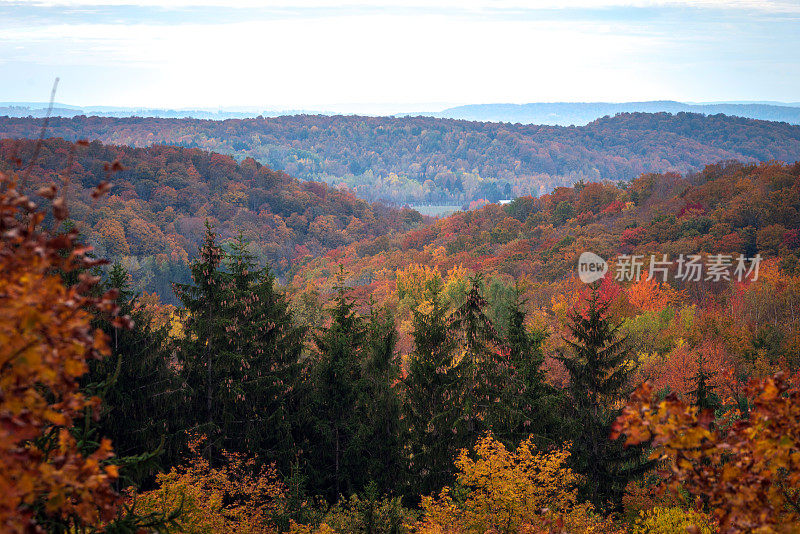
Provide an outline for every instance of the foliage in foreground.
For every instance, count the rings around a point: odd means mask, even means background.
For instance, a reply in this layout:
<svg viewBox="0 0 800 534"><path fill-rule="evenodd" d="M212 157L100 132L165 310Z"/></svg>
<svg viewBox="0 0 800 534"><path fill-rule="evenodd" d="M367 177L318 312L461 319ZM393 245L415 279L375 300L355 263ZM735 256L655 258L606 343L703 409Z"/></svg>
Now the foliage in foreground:
<svg viewBox="0 0 800 534"><path fill-rule="evenodd" d="M678 495L688 494L697 506L709 511L718 521L722 532L797 532L800 527L800 394L797 378L790 380L780 373L772 377L750 383L746 397L753 399L751 407L746 401L725 420L715 421L712 412L687 404L673 394L660 401L654 397L653 387L646 383L637 389L615 425L614 436L627 435L627 444L647 443L653 447L652 457L669 466L668 488Z"/></svg>
<svg viewBox="0 0 800 534"><path fill-rule="evenodd" d="M80 275L78 285L66 287L59 273L75 273L93 263L76 243L77 233L53 234L40 226L45 216L20 189L17 181L0 174L0 337L0 513L0 530L11 533L30 531L51 520L79 526L110 519L115 515L117 500L112 484L117 477L117 467L105 463L112 455L111 442L104 439L93 452L87 454L69 431L75 419L96 408L99 400L85 397L79 389L78 378L87 371L86 359L101 358L109 353L106 335L91 326L91 310L116 311L112 293L93 298L89 292L99 280L85 273ZM53 202L53 217L60 222L66 215L62 198ZM38 191L40 195L54 198L55 186Z"/></svg>
<svg viewBox="0 0 800 534"><path fill-rule="evenodd" d="M567 447L547 452L538 451L530 439L522 442L516 451L510 451L490 434L480 439L475 447L476 460L471 458L468 450L462 450L457 459L457 485L452 488L446 487L436 496L424 497L422 505L424 515L419 526L420 533L474 533L495 532L505 534L521 532L547 532L551 527L568 532L600 532L610 524L596 513L591 504L578 501L579 476L568 465L570 454Z"/></svg>

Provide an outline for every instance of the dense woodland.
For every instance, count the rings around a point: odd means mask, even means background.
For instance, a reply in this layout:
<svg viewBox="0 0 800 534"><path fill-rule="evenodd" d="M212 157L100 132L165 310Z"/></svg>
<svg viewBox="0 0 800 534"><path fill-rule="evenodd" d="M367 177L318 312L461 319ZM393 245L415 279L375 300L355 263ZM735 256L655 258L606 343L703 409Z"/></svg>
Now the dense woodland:
<svg viewBox="0 0 800 534"><path fill-rule="evenodd" d="M314 182L303 182L247 158L239 164L229 156L192 149L164 146L140 148L104 145L98 142L80 145L57 139L47 139L39 148L33 140L0 140L0 170L11 171L23 169L37 149L36 165L26 170L37 187L60 181L67 173L70 181L65 193L70 205L70 219L88 239L99 256L121 261L134 278L134 289L154 291L167 301L176 303L170 284L189 280L188 259L196 256L203 238L205 221L210 221L224 241L241 234L250 242L254 253L269 263L278 275L284 275L300 259L323 254L334 248L359 240L392 234L419 225L423 219L417 212L407 209L400 210L358 199L352 193ZM90 194L93 188L110 177L110 162L117 162L110 194L97 201Z"/></svg>
<svg viewBox="0 0 800 534"><path fill-rule="evenodd" d="M51 140L38 147L30 141L4 141L0 205L0 455L0 523L8 532L74 531L466 533L565 532L793 532L800 526L800 268L800 165L723 163L694 174L644 174L627 184L589 181L434 221L423 221L413 212L366 204L347 193L296 180L255 163L190 149L159 147L135 149ZM576 257L587 249L612 260L617 254L738 254L765 257L757 279L688 282L616 281L612 274L590 287L575 278ZM126 265L147 257L160 266L172 261L189 266L171 287L175 306L151 293L132 289ZM313 232L269 234L299 213L336 220L342 241L327 241ZM285 265L268 251L275 238L309 250ZM200 224L191 234L180 233L190 213ZM166 241L159 250L146 249L158 229ZM151 233L131 233L138 217Z"/></svg>
<svg viewBox="0 0 800 534"><path fill-rule="evenodd" d="M299 178L348 185L359 197L403 205L407 203L464 204L481 199L492 201L529 195L539 196L558 186L568 186L578 182L630 180L646 172L690 172L702 170L703 165L733 158L744 162L776 160L790 162L800 159L800 126L720 115L635 113L603 118L581 127L565 127L472 122L423 117L293 116L220 121L185 119L80 117L50 119L48 135L72 140L97 139L106 143L144 147L159 143L199 148L229 154L240 160L248 157ZM37 137L42 120L31 118L0 118L0 137Z"/></svg>

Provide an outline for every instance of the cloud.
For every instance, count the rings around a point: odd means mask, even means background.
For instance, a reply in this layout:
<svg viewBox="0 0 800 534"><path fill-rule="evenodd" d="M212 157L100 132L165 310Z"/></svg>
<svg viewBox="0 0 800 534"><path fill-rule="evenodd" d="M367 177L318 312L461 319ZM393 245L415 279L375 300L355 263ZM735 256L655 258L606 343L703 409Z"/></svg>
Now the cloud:
<svg viewBox="0 0 800 534"><path fill-rule="evenodd" d="M124 0L125 5L106 6L115 0L58 0L14 5L0 1L0 62L12 83L0 86L0 100L35 100L28 87L47 87L55 76L62 76L61 100L79 104L108 104L157 106L262 105L266 107L323 108L335 103L444 102L450 103L660 99L695 100L771 99L797 100L798 58L784 51L800 46L795 17L774 15L782 2L695 0L690 5L726 9L699 13L686 2L651 0L579 0L528 2L517 0L448 0L432 3L419 0L366 0L357 7L339 7L339 2L315 0L274 0L233 2L238 9L216 6L217 0L183 0L165 9L151 0ZM759 8L760 17L743 10ZM530 9L557 5L572 8Z"/></svg>
<svg viewBox="0 0 800 534"><path fill-rule="evenodd" d="M103 6L147 6L161 8L207 7L214 6L236 8L337 8L348 9L369 7L388 8L440 8L471 10L523 9L527 10L548 9L590 9L620 7L637 7L641 8L664 7L683 7L756 10L782 12L800 12L800 5L794 0L361 0L348 2L339 0L175 0L168 2L156 0L0 0L0 4L14 4L34 6L61 6L80 7Z"/></svg>

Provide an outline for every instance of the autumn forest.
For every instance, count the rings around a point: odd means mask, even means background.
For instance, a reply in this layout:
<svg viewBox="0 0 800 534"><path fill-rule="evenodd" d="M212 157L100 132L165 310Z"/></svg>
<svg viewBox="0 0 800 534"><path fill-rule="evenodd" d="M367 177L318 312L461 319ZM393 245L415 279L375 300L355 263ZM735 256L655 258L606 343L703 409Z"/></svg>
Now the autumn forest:
<svg viewBox="0 0 800 534"><path fill-rule="evenodd" d="M635 113L606 117L579 128L478 122L422 117L298 116L226 120L88 117L0 118L0 528L5 532L370 533L379 534L800 532L800 126L720 115ZM455 214L434 218L412 208L420 203L453 205ZM586 252L601 269L591 280Z"/></svg>

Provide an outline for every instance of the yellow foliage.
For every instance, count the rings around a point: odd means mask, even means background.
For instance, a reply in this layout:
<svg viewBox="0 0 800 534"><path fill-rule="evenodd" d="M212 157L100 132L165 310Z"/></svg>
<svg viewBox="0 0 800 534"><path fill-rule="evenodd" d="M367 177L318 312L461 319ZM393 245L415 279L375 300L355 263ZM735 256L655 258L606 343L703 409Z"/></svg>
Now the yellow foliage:
<svg viewBox="0 0 800 534"><path fill-rule="evenodd" d="M432 289L436 286L442 287L442 278L438 270L427 265L411 264L408 267L397 272L396 281L398 299L406 304L409 308L414 308L426 300L430 298Z"/></svg>
<svg viewBox="0 0 800 534"><path fill-rule="evenodd" d="M154 490L137 495L135 501L137 511L142 514L161 514L168 515L180 509L179 525L172 531L191 534L222 533L251 534L277 532L274 519L283 512L285 489L273 466L256 471L252 459L246 460L236 454L226 454L226 463L218 468L212 467L199 451L201 440L195 440L190 446L192 458L189 464L180 468L173 468L167 473L160 473L157 477L158 487Z"/></svg>
<svg viewBox="0 0 800 534"><path fill-rule="evenodd" d="M504 533L531 532L557 524L567 532L599 532L608 527L608 523L594 513L591 505L577 502L578 476L567 465L570 453L566 448L547 452L538 451L529 439L512 452L489 434L477 442L474 461L466 450L462 450L456 461L458 469L457 480L460 487L453 489L446 487L435 497L424 497L422 503L424 515L418 527L421 533L477 533L491 532ZM462 488L466 491L466 496L454 495Z"/></svg>
<svg viewBox="0 0 800 534"><path fill-rule="evenodd" d="M452 305L457 306L463 301L468 289L469 283L469 271L460 264L448 270L445 280L443 291Z"/></svg>
<svg viewBox="0 0 800 534"><path fill-rule="evenodd" d="M690 529L699 534L712 534L716 531L712 524L712 519L707 515L694 511L689 511L676 507L655 507L645 512L641 511L633 526L632 534L669 534L686 532Z"/></svg>

